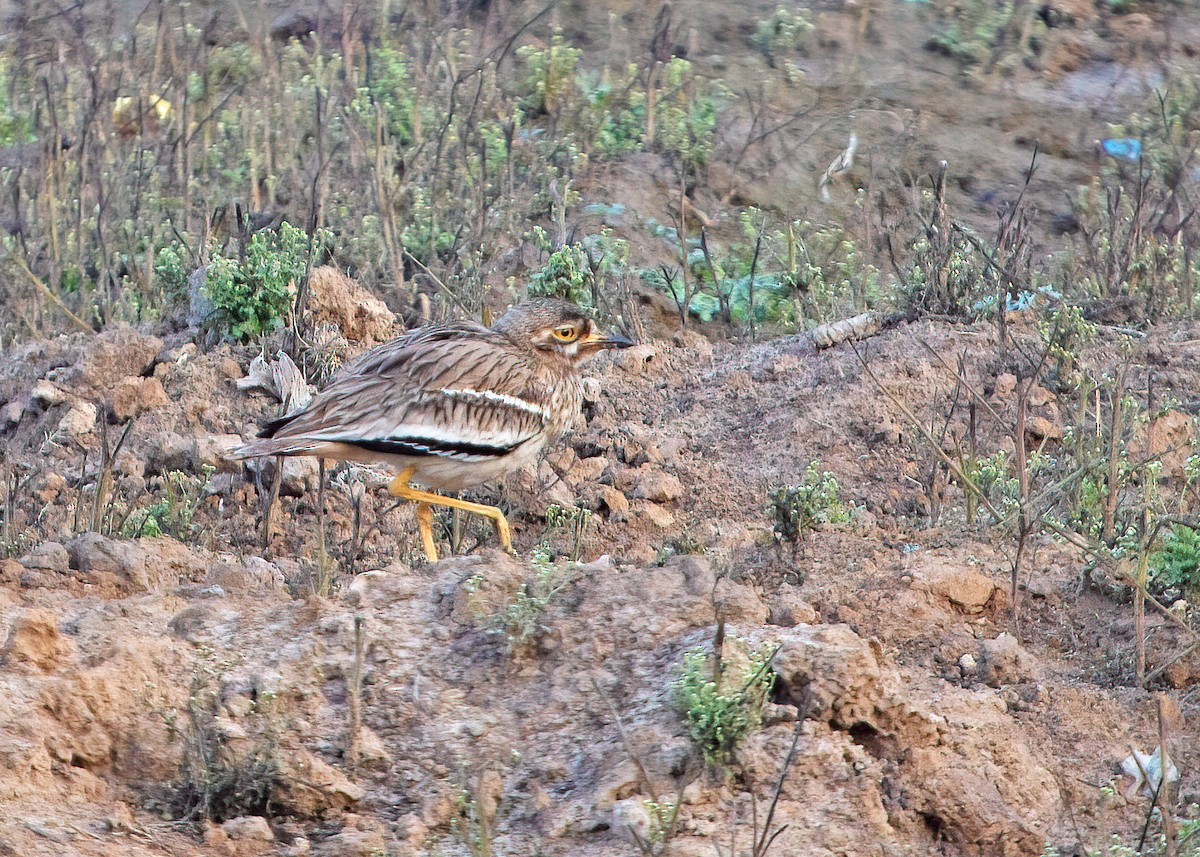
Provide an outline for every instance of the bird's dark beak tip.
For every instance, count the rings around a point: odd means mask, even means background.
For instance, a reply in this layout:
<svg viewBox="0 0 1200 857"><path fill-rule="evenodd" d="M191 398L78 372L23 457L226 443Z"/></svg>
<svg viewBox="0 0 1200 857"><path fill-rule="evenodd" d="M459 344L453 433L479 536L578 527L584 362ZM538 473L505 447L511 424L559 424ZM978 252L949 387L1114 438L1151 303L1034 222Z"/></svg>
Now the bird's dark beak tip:
<svg viewBox="0 0 1200 857"><path fill-rule="evenodd" d="M626 348L631 347L636 344L622 332L612 331L605 336L603 343L607 348Z"/></svg>

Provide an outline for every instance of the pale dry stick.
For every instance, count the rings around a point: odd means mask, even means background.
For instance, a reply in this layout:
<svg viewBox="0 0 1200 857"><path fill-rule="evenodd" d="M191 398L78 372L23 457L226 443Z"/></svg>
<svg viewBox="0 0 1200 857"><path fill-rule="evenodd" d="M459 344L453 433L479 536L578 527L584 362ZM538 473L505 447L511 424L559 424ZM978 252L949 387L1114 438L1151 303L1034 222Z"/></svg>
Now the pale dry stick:
<svg viewBox="0 0 1200 857"><path fill-rule="evenodd" d="M365 618L361 613L354 616L354 657L348 691L348 736L346 756L349 767L352 772L357 768L361 754L361 709L362 675L365 652Z"/></svg>
<svg viewBox="0 0 1200 857"><path fill-rule="evenodd" d="M419 267L437 284L444 294L448 297L465 313L472 315L471 310L466 306L458 295L452 290L439 278L435 275L429 267L419 260L406 248L402 251L404 256Z"/></svg>
<svg viewBox="0 0 1200 857"><path fill-rule="evenodd" d="M1161 782L1159 787L1158 804L1162 820L1165 843L1164 857L1176 857L1176 834L1174 820L1170 810L1170 793L1171 787L1167 777L1168 763L1171 758L1169 748L1171 728L1177 719L1179 712L1178 705L1164 693L1158 693L1158 716Z"/></svg>
<svg viewBox="0 0 1200 857"><path fill-rule="evenodd" d="M13 252L8 257L13 260L21 272L34 284L37 289L61 311L65 314L72 323L82 331L95 335L96 331L80 317L74 314L42 280L34 274L21 256Z"/></svg>

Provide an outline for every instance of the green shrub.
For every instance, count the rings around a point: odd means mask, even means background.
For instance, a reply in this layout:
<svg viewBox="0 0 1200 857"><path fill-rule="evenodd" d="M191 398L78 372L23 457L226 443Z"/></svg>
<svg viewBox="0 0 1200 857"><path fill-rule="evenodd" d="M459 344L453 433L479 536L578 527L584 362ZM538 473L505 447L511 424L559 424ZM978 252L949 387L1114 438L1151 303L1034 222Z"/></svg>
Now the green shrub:
<svg viewBox="0 0 1200 857"><path fill-rule="evenodd" d="M843 523L849 520L850 514L839 498L839 486L834 476L822 470L818 462L813 462L808 467L800 484L775 488L770 494L770 505L774 520L774 531L777 541L798 545L809 532L816 530L821 524Z"/></svg>
<svg viewBox="0 0 1200 857"><path fill-rule="evenodd" d="M769 668L770 650L749 651L741 662L733 663L721 658L714 677L709 654L698 647L685 652L680 674L674 685L675 703L686 722L689 735L700 749L707 763L719 767L724 767L731 763L738 747L760 724L762 707L773 686L775 675Z"/></svg>
<svg viewBox="0 0 1200 857"><path fill-rule="evenodd" d="M532 274L528 286L530 297L555 297L567 300L586 308L594 308L594 290L595 281L585 249L579 244L565 245L549 255L548 261L542 269Z"/></svg>
<svg viewBox="0 0 1200 857"><path fill-rule="evenodd" d="M205 291L214 308L214 322L235 339L244 341L277 330L282 324L291 307L295 292L306 271L309 242L306 232L283 222L278 231L264 230L254 233L249 242L244 262L215 253L207 268ZM314 241L314 256L322 251L332 238L326 230L320 230Z"/></svg>
<svg viewBox="0 0 1200 857"><path fill-rule="evenodd" d="M1159 589L1180 588L1188 597L1200 591L1200 531L1181 524L1174 524L1163 539L1158 550L1153 553L1149 562L1152 583Z"/></svg>
<svg viewBox="0 0 1200 857"><path fill-rule="evenodd" d="M561 33L554 33L549 46L543 49L532 46L523 46L517 50L517 54L526 64L525 89L529 93L528 103L531 110L538 113L554 114L562 110L579 92L576 71L582 53L581 49L568 46Z"/></svg>

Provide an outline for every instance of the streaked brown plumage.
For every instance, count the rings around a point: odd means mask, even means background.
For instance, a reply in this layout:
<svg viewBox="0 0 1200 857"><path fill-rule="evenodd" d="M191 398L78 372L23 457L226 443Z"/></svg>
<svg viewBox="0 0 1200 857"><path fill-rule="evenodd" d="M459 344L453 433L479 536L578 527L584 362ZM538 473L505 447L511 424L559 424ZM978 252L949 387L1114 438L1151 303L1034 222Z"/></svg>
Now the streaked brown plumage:
<svg viewBox="0 0 1200 857"><path fill-rule="evenodd" d="M350 365L303 409L266 425L259 438L232 452L238 458L271 455L309 455L346 460L389 463L401 471L389 488L394 496L414 501L426 555L436 560L430 505L445 505L492 518L504 547L512 549L508 525L499 509L421 491L408 484L413 481L437 490L456 491L490 481L535 458L546 444L570 429L582 406L578 366L601 349L631 345L623 336L598 334L595 323L577 307L560 300L542 299L519 303L488 328L467 321L428 325L375 348Z"/></svg>

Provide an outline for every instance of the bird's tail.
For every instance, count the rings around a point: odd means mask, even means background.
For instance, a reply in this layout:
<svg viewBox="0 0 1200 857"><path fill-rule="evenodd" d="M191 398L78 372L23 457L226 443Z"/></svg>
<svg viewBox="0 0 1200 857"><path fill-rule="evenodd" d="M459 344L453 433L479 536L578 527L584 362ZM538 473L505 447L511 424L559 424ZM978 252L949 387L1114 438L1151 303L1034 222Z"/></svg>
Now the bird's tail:
<svg viewBox="0 0 1200 857"><path fill-rule="evenodd" d="M299 455L312 454L317 447L322 446L321 442L303 438L261 438L232 449L228 454L228 458L232 460L239 460L251 458L278 455Z"/></svg>

